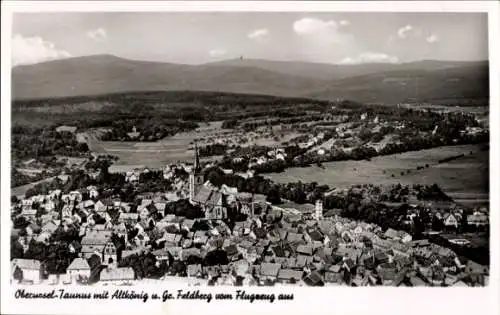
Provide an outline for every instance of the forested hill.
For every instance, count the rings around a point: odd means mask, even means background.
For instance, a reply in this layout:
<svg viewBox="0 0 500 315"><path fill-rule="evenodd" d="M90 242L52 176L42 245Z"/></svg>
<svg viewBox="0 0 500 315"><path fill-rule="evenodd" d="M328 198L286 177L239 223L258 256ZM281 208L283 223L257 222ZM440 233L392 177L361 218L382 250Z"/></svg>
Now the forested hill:
<svg viewBox="0 0 500 315"><path fill-rule="evenodd" d="M12 71L12 94L14 99L37 99L80 96L139 91L211 91L250 94L262 94L289 97L300 97L330 100L339 98L372 103L393 103L426 101L434 103L478 105L487 105L489 97L488 62L470 62L424 61L400 64L329 65L301 62L284 62L260 60L233 60L201 65L188 65L130 60L108 55L98 55L53 61L32 65L14 67Z"/></svg>

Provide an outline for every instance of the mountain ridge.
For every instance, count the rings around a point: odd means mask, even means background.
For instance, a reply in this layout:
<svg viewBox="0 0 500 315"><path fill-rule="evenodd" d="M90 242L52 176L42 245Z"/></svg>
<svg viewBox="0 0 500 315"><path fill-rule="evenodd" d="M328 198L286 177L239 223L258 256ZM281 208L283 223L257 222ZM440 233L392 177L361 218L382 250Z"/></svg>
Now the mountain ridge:
<svg viewBox="0 0 500 315"><path fill-rule="evenodd" d="M37 64L16 66L12 70L12 95L15 100L66 97L135 91L150 91L163 90L167 91L184 90L215 91L235 93L263 94L290 97L309 97L325 99L343 98L358 101L400 102L417 97L427 97L425 94L432 90L431 99L446 99L471 96L482 99L488 99L488 61L452 61L426 60L397 64L387 64L379 63L352 65L343 65L251 59L231 59L197 65L192 65L127 59L107 54L102 54L49 61ZM419 85L420 93L410 93L408 86Z"/></svg>

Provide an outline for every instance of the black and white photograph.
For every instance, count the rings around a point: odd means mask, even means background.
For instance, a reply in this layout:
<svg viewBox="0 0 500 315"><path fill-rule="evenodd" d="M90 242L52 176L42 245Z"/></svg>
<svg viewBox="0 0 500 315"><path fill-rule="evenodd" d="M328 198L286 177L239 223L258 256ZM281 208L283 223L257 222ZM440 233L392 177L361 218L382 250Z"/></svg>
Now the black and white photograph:
<svg viewBox="0 0 500 315"><path fill-rule="evenodd" d="M490 235L499 231L493 223L490 196L490 145L490 111L493 107L491 81L492 66L490 18L499 7L479 1L485 9L420 11L316 10L305 1L303 11L267 7L229 10L195 8L150 10L118 9L67 10L17 10L11 1L8 32L1 28L10 45L2 53L2 285L10 288L13 303L89 303L118 300L126 310L126 303L165 305L171 300L224 305L222 300L247 301L237 307L292 303L308 304L295 290L341 290L353 297L364 289L402 291L417 287L447 290L488 287L499 280L490 243ZM170 286L155 297L146 286Z"/></svg>

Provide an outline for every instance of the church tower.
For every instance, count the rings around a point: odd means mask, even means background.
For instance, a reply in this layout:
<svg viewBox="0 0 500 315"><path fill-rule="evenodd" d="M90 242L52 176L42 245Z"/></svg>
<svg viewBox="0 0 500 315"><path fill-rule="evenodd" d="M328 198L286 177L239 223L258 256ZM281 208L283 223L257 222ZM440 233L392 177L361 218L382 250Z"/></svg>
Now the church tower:
<svg viewBox="0 0 500 315"><path fill-rule="evenodd" d="M320 220L323 219L323 201L321 199L317 199L315 205L315 211L314 216L316 220Z"/></svg>
<svg viewBox="0 0 500 315"><path fill-rule="evenodd" d="M193 202L193 200L200 187L204 184L204 178L202 173L201 175L201 168L199 160L199 154L197 144L195 140L194 151L195 149L195 156L194 165L189 174L189 196L190 202Z"/></svg>

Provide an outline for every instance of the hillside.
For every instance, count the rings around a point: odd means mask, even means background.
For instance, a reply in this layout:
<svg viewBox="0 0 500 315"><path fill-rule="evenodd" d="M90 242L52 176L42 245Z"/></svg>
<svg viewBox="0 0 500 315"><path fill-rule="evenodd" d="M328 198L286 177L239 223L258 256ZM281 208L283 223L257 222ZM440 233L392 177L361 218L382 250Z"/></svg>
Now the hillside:
<svg viewBox="0 0 500 315"><path fill-rule="evenodd" d="M208 66L194 66L129 60L107 55L73 58L14 68L12 75L12 95L16 99L63 97L139 91L181 90L216 91L243 93L254 93L287 96L297 96L305 94L312 89L326 87L326 82L319 80L282 74L254 67Z"/></svg>
<svg viewBox="0 0 500 315"><path fill-rule="evenodd" d="M488 64L476 64L456 67L445 67L435 70L415 69L390 71L352 77L340 80L331 81L329 87L321 91L311 92L308 96L321 99L332 99L341 98L370 103L387 103L392 104L406 102L410 103L418 101L453 105L457 104L466 105L483 105L488 104L489 96L489 72Z"/></svg>
<svg viewBox="0 0 500 315"><path fill-rule="evenodd" d="M46 62L34 65L14 67L12 74L12 94L14 99L37 99L120 93L136 91L214 91L236 93L263 94L290 97L309 97L328 100L341 98L364 102L376 102L391 103L419 101L454 103L457 99L468 104L484 103L489 98L488 87L488 62L423 61L401 64L332 65L312 63L238 59L200 65L189 65L129 60L109 55L98 55Z"/></svg>
<svg viewBox="0 0 500 315"><path fill-rule="evenodd" d="M471 62L449 61L426 60L401 64L381 63L355 64L351 65L331 64L314 63L295 61L291 62L287 61L278 61L255 59L231 59L205 64L207 66L254 67L284 74L307 77L324 80L338 80L350 77L360 76L382 72L395 71L432 70L484 64L484 62Z"/></svg>

